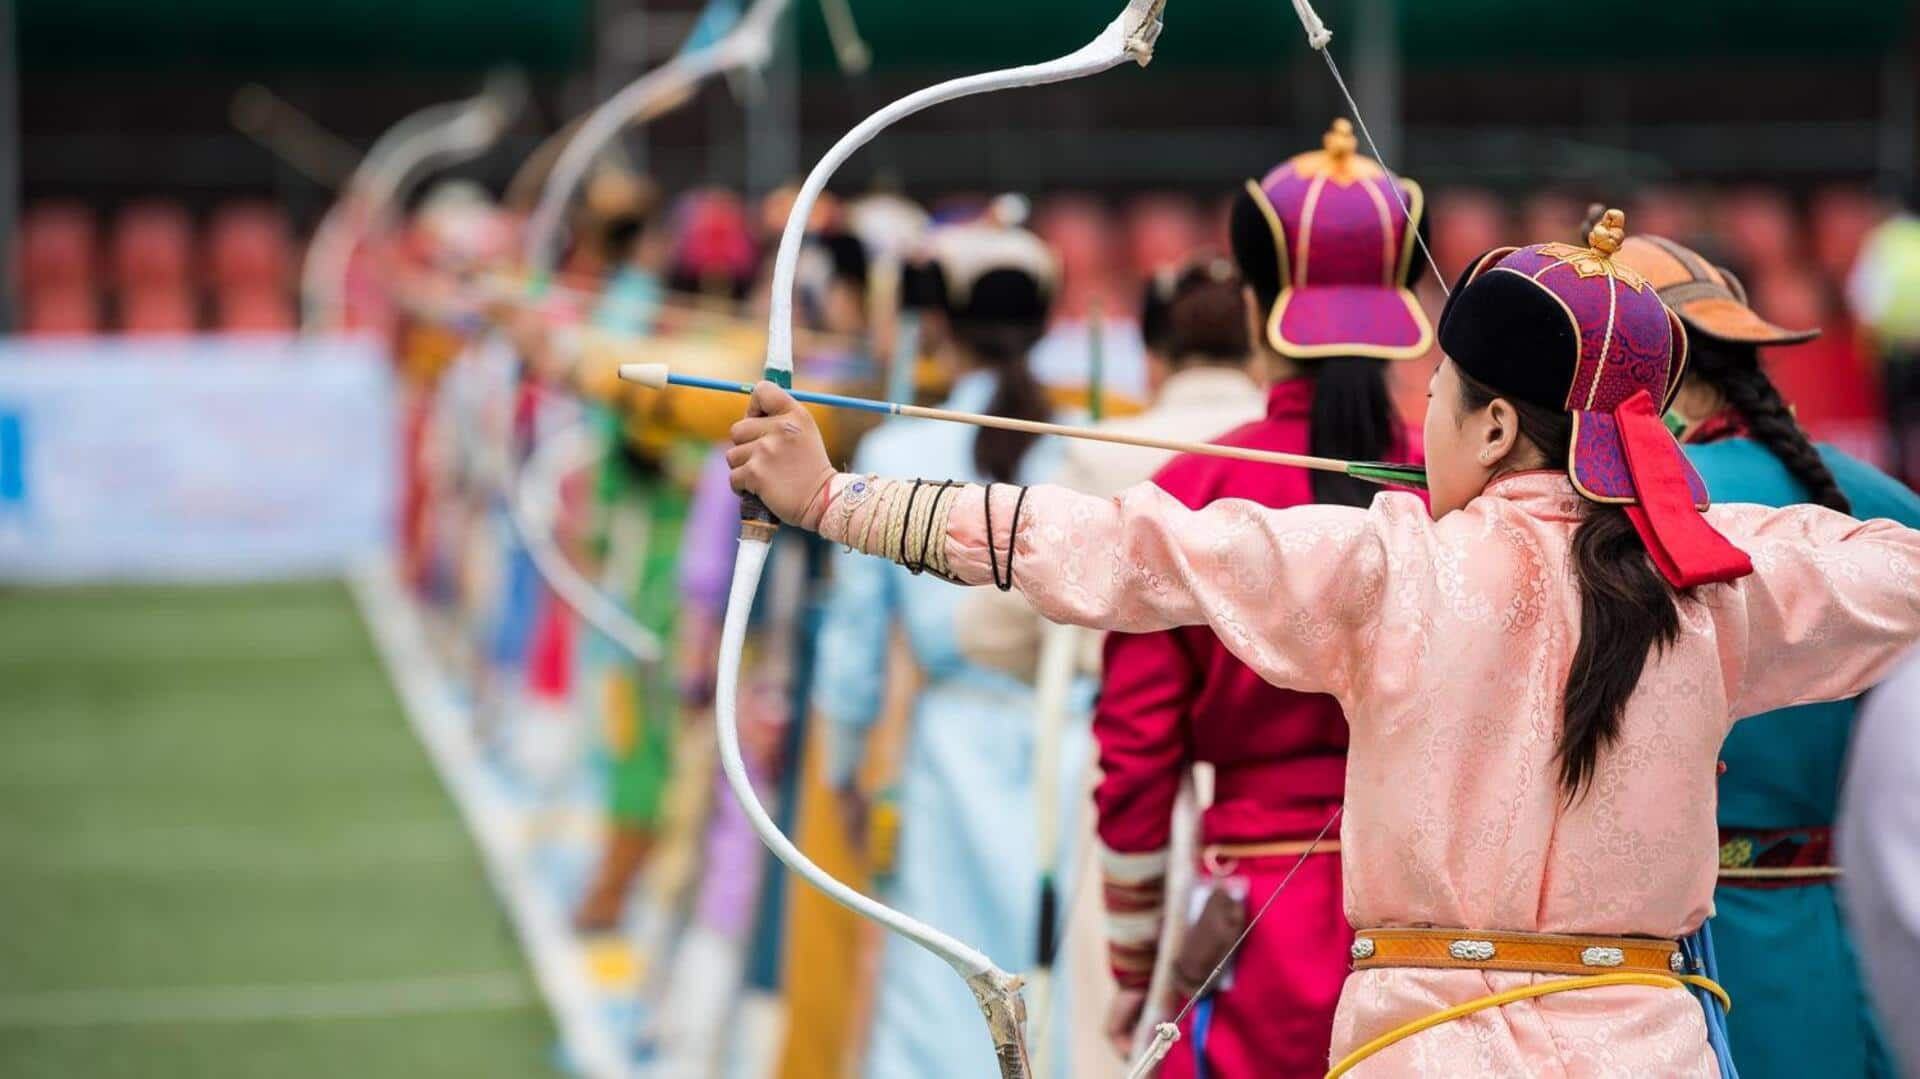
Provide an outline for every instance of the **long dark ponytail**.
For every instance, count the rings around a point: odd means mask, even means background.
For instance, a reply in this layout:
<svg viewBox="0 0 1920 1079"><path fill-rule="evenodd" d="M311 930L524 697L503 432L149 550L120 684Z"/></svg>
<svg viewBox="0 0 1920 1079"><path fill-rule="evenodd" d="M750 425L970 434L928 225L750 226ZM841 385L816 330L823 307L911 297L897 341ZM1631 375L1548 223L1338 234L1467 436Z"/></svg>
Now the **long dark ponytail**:
<svg viewBox="0 0 1920 1079"><path fill-rule="evenodd" d="M1563 726L1557 753L1561 786L1569 804L1577 799L1593 780L1600 752L1617 740L1624 710L1640 681L1649 657L1677 640L1680 626L1675 594L1655 570L1623 506L1590 502L1572 540L1572 560L1581 595L1581 619L1577 646L1563 689ZM1549 467L1566 468L1573 425L1570 414L1507 398L1518 414L1521 434L1545 455ZM1482 408L1499 396L1495 391L1461 374L1463 411Z"/></svg>
<svg viewBox="0 0 1920 1079"><path fill-rule="evenodd" d="M995 393L986 410L990 415L1036 421L1050 420L1052 409L1046 390L1031 371L1027 356L1043 332L1042 326L1020 323L955 319L951 330L955 339L981 368L992 372L998 381ZM972 458L979 473L995 482L1015 483L1022 458L1039 437L1029 433L990 428L976 430Z"/></svg>
<svg viewBox="0 0 1920 1079"><path fill-rule="evenodd" d="M1304 363L1315 387L1310 412L1310 453L1319 456L1370 461L1386 459L1397 444L1397 419L1385 376L1385 361L1365 357L1341 356ZM1316 471L1310 474L1311 489L1317 502L1365 507L1380 489L1372 483L1336 473Z"/></svg>
<svg viewBox="0 0 1920 1079"><path fill-rule="evenodd" d="M1755 346L1732 344L1695 334L1688 374L1714 387L1741 416L1755 439L1768 449L1809 493L1809 501L1850 515L1852 504L1771 380L1761 368Z"/></svg>

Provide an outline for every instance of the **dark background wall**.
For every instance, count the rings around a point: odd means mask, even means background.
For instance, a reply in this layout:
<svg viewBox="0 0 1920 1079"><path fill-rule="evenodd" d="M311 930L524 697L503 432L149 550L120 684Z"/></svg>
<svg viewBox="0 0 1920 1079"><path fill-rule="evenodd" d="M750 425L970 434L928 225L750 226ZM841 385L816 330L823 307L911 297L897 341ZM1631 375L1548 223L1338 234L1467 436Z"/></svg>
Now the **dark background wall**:
<svg viewBox="0 0 1920 1079"><path fill-rule="evenodd" d="M1813 5L1775 0L1619 0L1607 6L1514 0L1329 0L1320 7L1369 118L1382 117L1396 164L1433 181L1516 187L1633 185L1672 177L1767 179L1790 186L1837 178L1889 181L1912 174L1916 106L1914 19L1908 0L1861 0ZM24 197L72 194L101 204L162 191L193 204L256 193L284 199L304 218L323 207L326 193L233 130L228 105L239 86L258 81L360 147L408 110L472 93L486 69L505 63L525 69L536 94L515 138L467 170L497 183L555 125L669 53L691 23L695 0L338 0L301 4L254 0L17 0ZM894 172L925 188L1213 188L1222 176L1255 171L1316 134L1341 104L1283 0L1171 0L1159 57L1149 70L955 104L907 122L847 168L849 184ZM808 159L871 107L942 76L1055 55L1083 41L1118 10L1117 0L852 0L877 64L866 78L850 81L835 68L822 17L812 0L795 0L800 159ZM741 179L747 129L730 88L719 86L646 132L647 164L669 182Z"/></svg>

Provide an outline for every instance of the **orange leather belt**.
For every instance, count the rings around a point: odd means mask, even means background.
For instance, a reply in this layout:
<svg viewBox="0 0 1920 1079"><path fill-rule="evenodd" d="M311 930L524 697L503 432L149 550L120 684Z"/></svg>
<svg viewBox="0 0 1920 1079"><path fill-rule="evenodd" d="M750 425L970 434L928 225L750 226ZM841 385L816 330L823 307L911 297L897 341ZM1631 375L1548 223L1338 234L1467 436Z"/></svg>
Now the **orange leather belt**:
<svg viewBox="0 0 1920 1079"><path fill-rule="evenodd" d="M1359 931L1351 949L1354 970L1394 967L1485 970L1543 974L1586 975L1612 973L1650 973L1669 976L1686 972L1685 960L1676 940L1658 938L1568 935L1446 929L1384 928Z"/></svg>
<svg viewBox="0 0 1920 1079"><path fill-rule="evenodd" d="M1340 853L1341 845L1337 838L1324 838L1316 845L1313 840L1289 840L1254 843L1211 844L1204 847L1201 854L1201 864L1214 876L1228 875L1239 861L1254 859L1281 857L1300 857L1310 853L1317 855Z"/></svg>

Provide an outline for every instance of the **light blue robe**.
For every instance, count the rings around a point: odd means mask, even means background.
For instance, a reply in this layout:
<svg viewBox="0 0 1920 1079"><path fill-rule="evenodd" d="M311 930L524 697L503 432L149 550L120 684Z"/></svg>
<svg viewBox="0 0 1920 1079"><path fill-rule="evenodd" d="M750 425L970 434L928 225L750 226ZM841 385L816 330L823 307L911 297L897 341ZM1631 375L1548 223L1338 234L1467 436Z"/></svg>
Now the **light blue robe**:
<svg viewBox="0 0 1920 1079"><path fill-rule="evenodd" d="M1713 929L1721 979L1734 1001L1728 1020L1734 1062L1744 1079L1813 1076L1890 1076L1894 1073L1870 1012L1833 883L1824 881L1784 888L1719 887ZM1721 828L1779 830L1834 824L1838 788L1857 703L1848 700L1789 708L1744 719L1735 725L1721 753L1728 770L1719 783L1718 818ZM1717 503L1746 502L1778 507L1807 502L1808 494L1770 451L1750 438L1733 438L1685 448ZM1920 528L1920 497L1869 466L1824 445L1819 450L1860 519L1886 518Z"/></svg>
<svg viewBox="0 0 1920 1079"><path fill-rule="evenodd" d="M901 827L894 877L882 897L886 902L983 950L1004 969L1019 973L1033 965L1038 911L1032 764L1034 699L1030 686L968 661L958 649L953 618L967 590L928 576L915 577L896 564L842 550L833 556L833 590L819 642L812 704L831 726L828 775L837 782L852 775L882 706L890 629L901 624L927 681L915 704L898 790ZM891 934L885 946L864 1073L871 1079L911 1079L998 1074L984 1020L966 985L944 961ZM897 477L981 481L972 462L974 427L903 418L870 433L855 456L854 471ZM959 379L944 408L984 412L995 390L994 376L975 372ZM1027 449L1019 482L1038 483L1054 472L1061 447L1045 439ZM1087 760L1083 730L1063 750L1057 789L1066 789ZM1054 1028L1064 1027L1064 1001L1054 1006Z"/></svg>

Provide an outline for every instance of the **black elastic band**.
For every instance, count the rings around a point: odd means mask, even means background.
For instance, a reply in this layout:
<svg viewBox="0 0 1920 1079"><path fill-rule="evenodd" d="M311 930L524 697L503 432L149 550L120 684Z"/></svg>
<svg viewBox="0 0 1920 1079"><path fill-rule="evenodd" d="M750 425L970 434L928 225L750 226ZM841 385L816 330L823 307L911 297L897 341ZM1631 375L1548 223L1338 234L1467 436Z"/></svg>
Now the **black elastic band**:
<svg viewBox="0 0 1920 1079"><path fill-rule="evenodd" d="M1007 556L1007 569L1005 582L998 585L1003 592L1012 590L1014 578L1013 574L1014 554L1020 518L1025 499L1030 488L1022 486L1016 501L1010 526Z"/></svg>
<svg viewBox="0 0 1920 1079"><path fill-rule="evenodd" d="M943 479L935 489L923 535L923 545L920 560L920 568L910 572L919 573L926 569L929 558L934 529L938 516L938 511L942 494L950 488L956 485L954 481Z"/></svg>
<svg viewBox="0 0 1920 1079"><path fill-rule="evenodd" d="M985 507L986 536L990 565L990 577L995 586L999 587L999 575L997 555L994 543L994 533L991 507L992 505L993 485L990 481L986 486L984 503Z"/></svg>
<svg viewBox="0 0 1920 1079"><path fill-rule="evenodd" d="M913 507L918 493L924 482L920 479L915 479L905 506L897 560L910 574L917 575L924 571L924 552L921 566L917 567L911 564L908 558L907 539L907 531Z"/></svg>
<svg viewBox="0 0 1920 1079"><path fill-rule="evenodd" d="M994 535L989 525L988 543L994 586L1004 592L1012 591L1013 585L1013 564L1018 524L1028 488L1021 485L1014 509L1009 531L1005 577L1001 577L998 567L998 561L994 546Z"/></svg>

